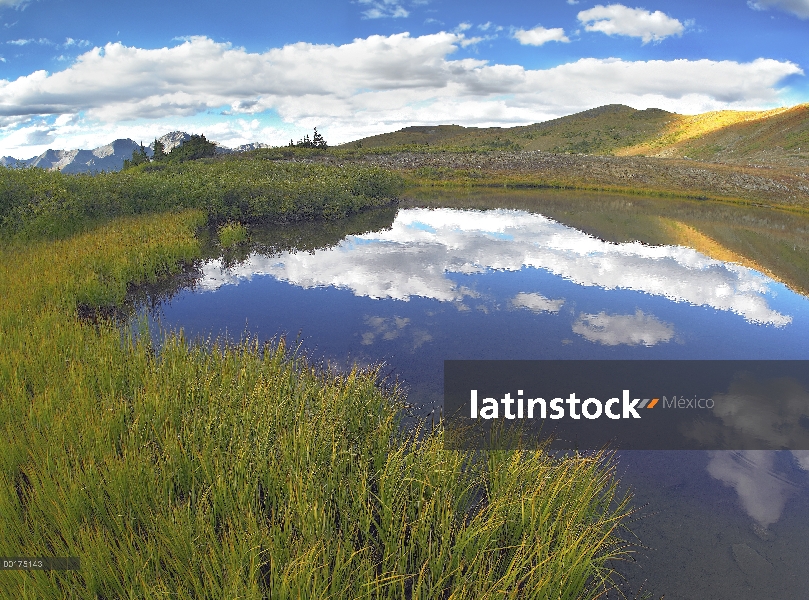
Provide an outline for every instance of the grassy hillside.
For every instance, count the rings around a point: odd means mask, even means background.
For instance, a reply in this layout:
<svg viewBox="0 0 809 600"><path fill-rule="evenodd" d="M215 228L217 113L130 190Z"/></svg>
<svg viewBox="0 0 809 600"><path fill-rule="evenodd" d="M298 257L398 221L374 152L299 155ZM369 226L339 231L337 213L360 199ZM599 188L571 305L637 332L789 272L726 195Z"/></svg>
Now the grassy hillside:
<svg viewBox="0 0 809 600"><path fill-rule="evenodd" d="M778 163L805 166L809 163L809 103L792 107L759 112L725 111L711 112L693 116L681 116L668 125L665 133L653 140L619 150L617 155L648 155L664 157L685 157L706 160L718 160L726 162L743 162Z"/></svg>
<svg viewBox="0 0 809 600"><path fill-rule="evenodd" d="M484 150L537 150L561 153L570 152L575 153L608 154L619 148L635 145L662 133L673 119L677 119L679 115L656 109L640 111L621 105L608 105L538 124L508 128L480 128L451 125L408 127L396 132L374 136L346 144L345 148L362 148L366 149L405 146L449 147Z"/></svg>
<svg viewBox="0 0 809 600"><path fill-rule="evenodd" d="M509 128L480 128L451 125L408 127L396 132L369 137L344 145L346 149L421 148L479 150L538 150L547 152L628 156L649 156L742 162L773 163L796 166L809 166L809 103L789 108L782 108L765 111L717 111L694 115L681 115L657 109L638 110L622 105L608 105L546 122Z"/></svg>

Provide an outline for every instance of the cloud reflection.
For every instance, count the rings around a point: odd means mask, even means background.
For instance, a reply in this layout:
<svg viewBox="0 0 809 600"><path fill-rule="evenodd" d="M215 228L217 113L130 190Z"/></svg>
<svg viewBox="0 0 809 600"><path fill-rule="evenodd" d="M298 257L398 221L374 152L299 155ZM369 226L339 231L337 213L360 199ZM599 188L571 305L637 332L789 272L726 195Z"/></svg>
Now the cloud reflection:
<svg viewBox="0 0 809 600"><path fill-rule="evenodd" d="M761 527L766 528L779 520L788 499L797 490L796 486L774 470L776 452L767 450L749 450L747 451L715 451L710 453L711 457L707 469L710 475L735 489L745 510Z"/></svg>
<svg viewBox="0 0 809 600"><path fill-rule="evenodd" d="M583 336L587 340L605 345L612 346L623 344L653 346L659 343L670 341L674 335L674 329L672 325L659 320L653 315L648 315L638 309L634 315L609 315L603 311L597 314L580 314L572 326L573 332Z"/></svg>
<svg viewBox="0 0 809 600"><path fill-rule="evenodd" d="M711 259L689 248L677 246L648 246L637 242L618 244L603 241L539 215L517 210L466 211L451 209L401 209L390 229L346 238L336 247L308 253L286 252L274 257L252 255L242 264L226 269L220 261L212 261L204 267L201 289L212 289L260 274L267 274L302 287L335 286L349 289L359 296L404 300L415 296L460 303L465 297L476 296L473 291L453 281L450 274L471 274L494 270L516 271L528 267L542 269L584 286L634 290L668 298L674 301L707 306L741 315L749 322L785 326L793 319L770 308L767 301L772 280L748 268Z"/></svg>
<svg viewBox="0 0 809 600"><path fill-rule="evenodd" d="M562 299L551 300L537 293L531 293L519 292L511 301L512 305L517 308L525 308L536 313L547 312L554 313L558 313L566 300Z"/></svg>
<svg viewBox="0 0 809 600"><path fill-rule="evenodd" d="M809 428L805 425L809 415L809 393L800 382L787 378L776 378L760 381L745 373L733 381L726 393L714 394L715 406L713 413L722 420L722 425L712 427L705 424L693 434L704 439L723 435L732 446L734 438L764 440L776 448L809 448ZM748 515L765 528L779 519L787 501L797 490L797 486L775 470L776 450L749 450L740 452L721 451L711 452L707 469L710 475L735 489ZM792 450L792 456L799 468L809 471L809 450Z"/></svg>
<svg viewBox="0 0 809 600"><path fill-rule="evenodd" d="M361 334L361 345L371 345L378 340L390 341L398 338L408 332L414 351L425 343L432 340L432 335L424 329L414 328L406 329L410 324L410 319L396 316L391 317L373 316L368 316L363 320L370 329Z"/></svg>
<svg viewBox="0 0 809 600"><path fill-rule="evenodd" d="M809 448L809 393L798 380L785 377L759 380L749 374L740 374L730 385L726 393L713 393L715 404L712 414L721 420L721 424L702 422L687 435L706 442L721 436L728 447L749 447L764 442L772 448ZM809 464L805 455L795 455L800 465Z"/></svg>

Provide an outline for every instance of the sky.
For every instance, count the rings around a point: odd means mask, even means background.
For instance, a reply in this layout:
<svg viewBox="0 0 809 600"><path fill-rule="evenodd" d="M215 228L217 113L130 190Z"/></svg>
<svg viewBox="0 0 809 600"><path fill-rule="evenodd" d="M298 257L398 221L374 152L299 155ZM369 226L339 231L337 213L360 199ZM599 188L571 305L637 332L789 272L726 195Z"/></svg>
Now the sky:
<svg viewBox="0 0 809 600"><path fill-rule="evenodd" d="M809 102L809 0L630 0L624 3L583 0L326 0L140 1L128 3L93 0L0 0L0 154L26 159L52 149L93 148L123 137L146 143L172 130L201 133L229 148L254 141L281 146L317 129L333 145L414 125L449 124L510 127L548 120L605 104L621 103L639 109L654 107L685 114L725 109L763 109Z"/></svg>

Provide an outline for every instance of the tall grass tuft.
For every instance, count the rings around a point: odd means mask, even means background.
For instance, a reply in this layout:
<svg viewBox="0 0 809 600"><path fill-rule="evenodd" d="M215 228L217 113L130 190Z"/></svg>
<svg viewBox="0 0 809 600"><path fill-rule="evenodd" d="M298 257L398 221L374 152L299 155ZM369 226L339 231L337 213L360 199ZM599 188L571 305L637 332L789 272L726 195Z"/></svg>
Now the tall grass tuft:
<svg viewBox="0 0 809 600"><path fill-rule="evenodd" d="M115 219L101 228L60 240L6 245L0 250L0 522L0 547L7 556L79 556L80 571L3 572L0 578L0 598L421 598L503 598L584 599L598 597L609 584L608 560L627 553L618 533L629 511L626 497L617 496L615 473L608 454L554 458L542 452L498 452L482 457L444 450L442 429L408 433L399 426L400 393L378 387L376 372L355 370L338 374L317 370L283 344L190 345L181 332L167 339L157 354L146 335L124 335L111 323L88 324L77 318L77 305L110 305L122 301L128 283L160 277L201 251L192 231L207 219L201 210Z"/></svg>
<svg viewBox="0 0 809 600"><path fill-rule="evenodd" d="M245 226L240 223L230 221L223 225L218 230L219 245L223 248L230 248L247 241L248 235Z"/></svg>

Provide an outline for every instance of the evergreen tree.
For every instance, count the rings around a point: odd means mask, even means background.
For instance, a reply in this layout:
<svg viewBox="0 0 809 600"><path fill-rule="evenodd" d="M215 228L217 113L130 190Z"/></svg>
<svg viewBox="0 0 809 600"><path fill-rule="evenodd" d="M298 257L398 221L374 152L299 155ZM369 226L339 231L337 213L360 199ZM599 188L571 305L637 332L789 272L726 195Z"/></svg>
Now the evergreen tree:
<svg viewBox="0 0 809 600"><path fill-rule="evenodd" d="M150 161L145 148L142 143L141 143L139 148L133 151L131 159L125 159L124 162L123 168L126 169L142 164L149 163Z"/></svg>
<svg viewBox="0 0 809 600"><path fill-rule="evenodd" d="M324 149L328 147L327 142L319 132L314 127L314 136L310 139L307 133L304 137L295 144L294 147L305 148L315 148ZM291 139L290 141L290 147L294 146Z"/></svg>
<svg viewBox="0 0 809 600"><path fill-rule="evenodd" d="M165 152L165 147L163 143L155 138L153 145L153 161L162 161L166 159L168 155Z"/></svg>
<svg viewBox="0 0 809 600"><path fill-rule="evenodd" d="M314 134L312 140L313 147L318 148L326 149L328 147L326 141L320 133L314 127Z"/></svg>
<svg viewBox="0 0 809 600"><path fill-rule="evenodd" d="M215 156L216 152L216 144L207 140L204 135L191 135L191 137L180 145L174 148L169 154L169 160L173 162L182 162Z"/></svg>

